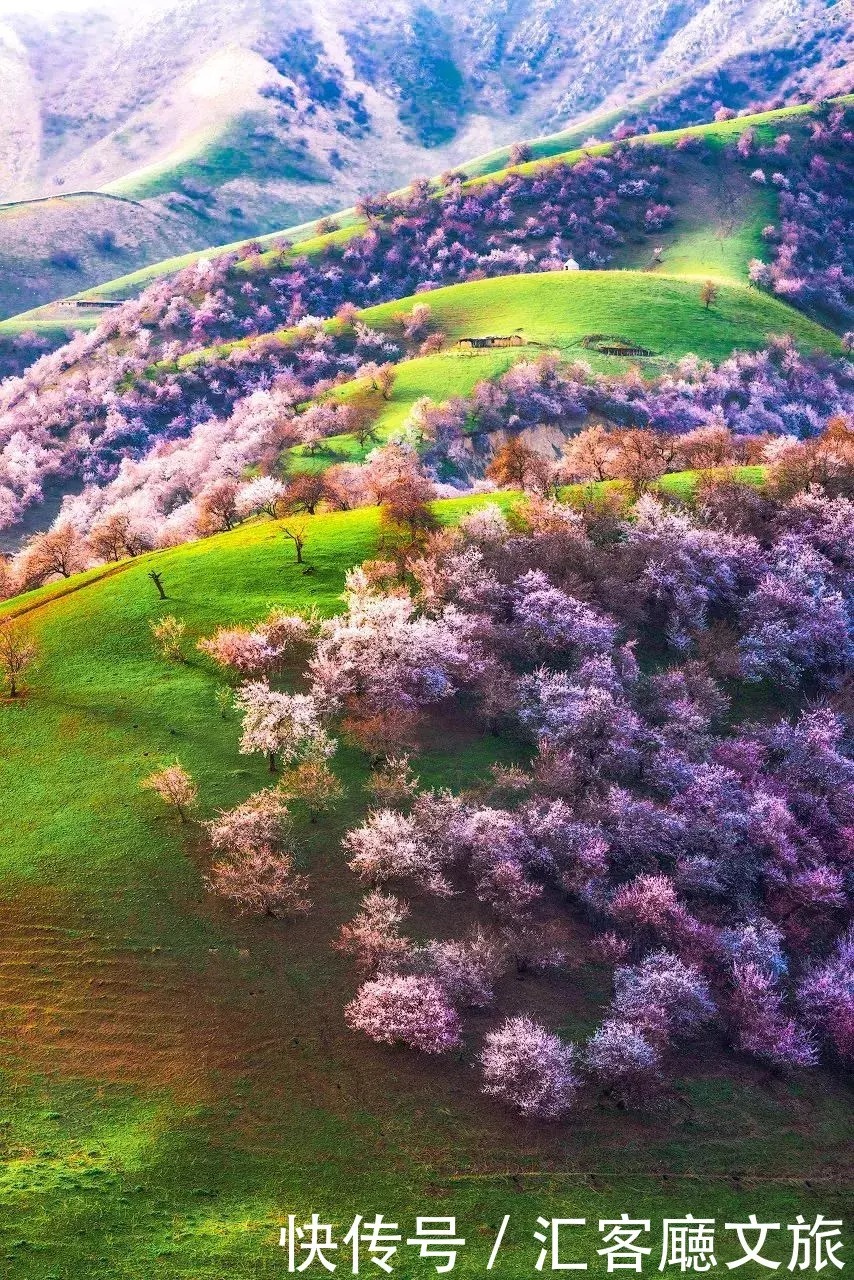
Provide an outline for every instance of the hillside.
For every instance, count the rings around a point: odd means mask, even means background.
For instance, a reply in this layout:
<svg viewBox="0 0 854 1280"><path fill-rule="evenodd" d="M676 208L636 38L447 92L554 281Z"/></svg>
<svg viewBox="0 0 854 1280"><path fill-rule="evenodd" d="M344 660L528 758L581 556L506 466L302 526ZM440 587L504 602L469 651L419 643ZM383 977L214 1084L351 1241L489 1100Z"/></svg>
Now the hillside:
<svg viewBox="0 0 854 1280"><path fill-rule="evenodd" d="M374 433L361 449L353 438L333 436L307 454L297 449L300 465L316 469L342 457L357 458L402 428L416 403L426 398L437 405L455 396L469 396L480 381L497 378L521 359L534 359L545 350L566 361L579 360L601 373L618 376L634 369L647 378L659 377L689 353L717 364L737 350L760 351L773 337L788 333L805 352L838 352L836 336L781 304L742 285L723 285L713 308L703 308L695 281L656 273L616 272L580 272L511 277L454 286L430 293L431 324L446 337L449 348L442 353L401 361L388 400L374 396ZM651 352L648 356L602 354L581 342L594 333L614 334ZM419 299L411 297L362 312L363 320L378 330L394 332L396 316L409 310ZM525 340L522 348L490 351L457 350L459 338L516 333ZM345 402L364 393L364 382L336 393Z"/></svg>
<svg viewBox="0 0 854 1280"><path fill-rule="evenodd" d="M92 308L68 304L5 325L14 354L25 357L54 340L66 316L85 322L74 341L2 387L3 488L0 515L8 547L53 519L64 494L82 530L101 512L134 499L148 539L192 532L203 493L225 466L236 479L245 468L274 466L284 446L316 454L319 438L346 435L351 412L374 414L381 439L403 423L416 400L447 390L474 395L479 381L508 370L507 350L474 357L453 349L456 340L494 334L517 339L517 360L551 350L570 364L582 355L592 371L580 393L585 410L645 423L671 400L703 399L703 422L716 414L715 365L725 362L724 382L749 380L748 404L737 389L728 392L721 412L740 421L738 432L816 433L823 415L848 411L850 374L839 338L854 314L850 289L850 132L845 104L779 113L616 143L511 166L487 179L448 175L441 186L418 180L400 193L365 200L359 219L292 244L276 238L163 266L163 274L137 273L138 298ZM397 389L379 406L327 395L382 365L400 366ZM579 428L580 419L565 388L560 413L547 416L562 436ZM634 391L635 365L646 372L645 402L619 407ZM689 355L701 387L688 391L676 362ZM608 336L638 351L638 359L608 355ZM781 334L801 353L788 367L781 355ZM731 359L738 351L755 355L744 374ZM771 378L763 377L763 347L771 347ZM110 285L132 292L133 277Z"/></svg>
<svg viewBox="0 0 854 1280"><path fill-rule="evenodd" d="M168 255L182 235L180 220L169 211L146 208L137 202L113 197L97 191L0 206L0 312L8 316L30 307L34 299L77 294L84 283L106 278L118 270L135 269L151 262L153 256Z"/></svg>
<svg viewBox="0 0 854 1280"><path fill-rule="evenodd" d="M737 349L756 350L766 345L771 335L787 332L806 349L839 350L835 335L775 300L743 284L722 284L713 307L704 308L696 281L662 271L545 272L530 276L513 276L458 285L432 291L429 300L433 324L451 340L493 333L507 334L520 331L535 344L556 349L569 358L583 336L602 331L624 334L629 341L652 350L653 357L672 362L690 352L717 363ZM365 322L380 330L391 329L393 317L413 304L415 299L402 299L363 311Z"/></svg>
<svg viewBox="0 0 854 1280"><path fill-rule="evenodd" d="M5 813L16 815L15 840L4 845L3 958L6 1107L0 1240L22 1278L98 1274L220 1277L226 1268L273 1275L281 1266L274 1247L286 1215L312 1206L345 1224L374 1204L393 1220L405 1221L416 1205L496 1228L505 1212L515 1224L502 1257L503 1275L519 1275L532 1259L528 1227L536 1216L565 1210L568 1185L577 1217L617 1216L628 1204L657 1220L688 1204L722 1222L742 1212L747 1185L752 1209L774 1221L844 1213L846 1088L826 1071L805 1104L804 1072L781 1077L748 1065L727 1076L714 1050L691 1055L669 1111L645 1117L601 1107L556 1128L513 1119L474 1093L470 1063L383 1050L344 1030L340 1010L353 989L349 965L329 945L358 902L359 886L343 866L337 839L365 810L363 754L343 744L334 764L348 787L343 807L313 824L300 819L301 865L311 872L315 910L304 922L240 918L203 891L201 877L209 858L199 828L170 819L138 784L160 762L180 758L201 784L200 817L209 817L268 782L264 762L237 755L237 718L216 705L219 678L190 645L222 624L252 622L273 604L337 611L345 570L377 547L375 510L315 517L306 535L311 576L299 573L277 523L264 520L209 540L100 570L7 604L1 613L26 618L44 652L23 699L0 703ZM429 750L416 762L423 785L461 788L489 777L490 763L520 761L526 748L455 723L426 730ZM589 1032L608 993L608 967L573 964L560 979L509 979L510 1004L541 989L541 1003L570 1039ZM187 623L187 663L168 664L154 654L149 627L165 607ZM492 1238L473 1235L456 1272L482 1275ZM161 607L146 573L160 571L170 599ZM436 509L452 521L470 504L450 503ZM578 1236L580 1248L599 1244L592 1225Z"/></svg>
<svg viewBox="0 0 854 1280"><path fill-rule="evenodd" d="M599 373L619 376L633 369L649 379L662 376L688 354L718 364L736 351L759 351L773 338L789 334L803 351L835 353L840 349L835 335L776 301L742 285L722 285L714 308L703 308L697 282L656 272L640 272L557 273L509 277L436 289L430 295L431 325L446 338L445 350L436 354L406 359L397 364L394 382L387 400L369 390L366 379L345 385L334 393L342 403L359 403L372 414L373 432L361 447L352 436L333 436L309 451L297 448L292 455L300 469L318 470L343 459L358 459L403 428L416 403L425 398L438 405L456 396L469 396L480 381L498 378L521 359L531 360L548 351L565 361L580 360ZM373 328L394 335L399 327L397 320L421 300L417 296L363 311L360 318ZM598 332L616 335L650 351L648 356L601 354L582 340ZM460 339L494 334L520 335L522 347L491 350L462 350L457 345ZM193 353L192 368L215 356L213 351Z"/></svg>
<svg viewBox="0 0 854 1280"><path fill-rule="evenodd" d="M277 1280L285 1274L517 1279L580 1269L589 1275L834 1276L852 1262L854 1009L854 28L843 0L486 0L469 7L447 0L0 0L0 663L0 1273L15 1280Z"/></svg>
<svg viewBox="0 0 854 1280"><path fill-rule="evenodd" d="M556 4L484 5L475 17L442 0L420 6L401 0L366 23L347 0L339 0L321 12L248 0L237 6L159 3L129 15L104 4L83 13L36 17L7 5L5 53L8 74L17 76L24 144L10 196L52 195L57 183L73 189L145 181L133 173L152 166L179 169L261 111L272 146L287 138L319 159L335 141L350 164L405 164L396 181L418 170L418 157L454 141L457 161L473 151L472 140L514 128L516 137L540 133L558 117L575 117L604 103L611 109L647 88L675 98L684 114L695 91L694 121L677 114L671 124L695 122L715 110L715 88L737 109L750 105L746 93L823 96L846 91L845 29L841 7L802 2L786 11L770 3L733 6L726 14L695 0L675 17L661 8L628 13L609 3L567 9ZM238 175L216 173L216 157L207 158L213 190ZM645 104L654 113L655 92Z"/></svg>
<svg viewBox="0 0 854 1280"><path fill-rule="evenodd" d="M750 183L746 174L727 151L747 131L772 140L783 128L791 133L795 152L804 147L816 108L804 107L762 113L663 134L637 136L630 145L666 145L671 151L667 165L672 174L668 194L676 215L671 225L661 228L657 240L667 253L663 260L672 272L702 273L743 280L750 257L765 255L760 230L775 217L777 193ZM62 291L63 298L0 322L0 343L26 331L48 332L58 324L68 330L92 328L94 315L77 309L66 298L110 299L134 297L153 282L193 265L199 258L232 253L247 242L237 241L169 258L146 267L99 283L96 288ZM613 154L613 142L580 148L579 143L590 135L583 130L554 134L531 143L533 173L540 162L576 163L586 155ZM330 241L318 231L318 221L310 221L254 239L263 249L284 241L299 246L297 252L315 253ZM508 153L505 148L466 165L466 189L477 190L484 180L500 180L506 176ZM333 221L349 235L364 229L367 224L352 208L336 214ZM677 143L687 137L701 138L709 150L700 163L688 153L678 154ZM647 267L651 255L630 245L625 248L619 265ZM67 279L68 267L59 277L49 263L42 263L44 288L54 278L53 299L58 297L57 284ZM19 211L15 220L26 222Z"/></svg>
<svg viewBox="0 0 854 1280"><path fill-rule="evenodd" d="M571 125L564 147L608 136L618 124L638 132L701 122L721 107L745 110L850 92L850 30L841 0L827 6L808 0L784 7L771 0L727 6L692 0L675 15L670 5L649 6L631 13L608 0L572 5L530 0L509 7L495 0L471 14L446 0L397 0L367 22L354 0L337 0L316 13L302 5L242 0L239 5L163 0L130 13L107 1L75 12L38 17L11 3L0 33L0 61L16 107L0 137L0 199L17 203L37 246L16 296L24 309L109 276L90 252L85 200L63 210L67 254L77 259L76 276L51 271L36 249L51 233L53 214L39 199L91 192L119 195L134 204L97 206L97 230L128 246L124 267L164 257L156 224L168 240L167 256L274 230L352 203L365 191L396 187L419 171L436 173L486 152L472 169L481 172L515 140Z"/></svg>

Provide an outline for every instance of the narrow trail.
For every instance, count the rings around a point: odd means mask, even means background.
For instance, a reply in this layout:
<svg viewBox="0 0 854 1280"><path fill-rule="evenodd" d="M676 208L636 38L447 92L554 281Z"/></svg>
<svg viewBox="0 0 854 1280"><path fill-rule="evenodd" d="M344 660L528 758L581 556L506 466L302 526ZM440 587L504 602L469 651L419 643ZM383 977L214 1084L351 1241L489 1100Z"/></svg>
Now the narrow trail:
<svg viewBox="0 0 854 1280"><path fill-rule="evenodd" d="M43 599L31 602L3 612L0 616L0 623L20 618L50 605L60 600L104 581L123 572L139 563L140 558L135 558L105 567L103 572L99 573L83 582L79 582L56 591Z"/></svg>

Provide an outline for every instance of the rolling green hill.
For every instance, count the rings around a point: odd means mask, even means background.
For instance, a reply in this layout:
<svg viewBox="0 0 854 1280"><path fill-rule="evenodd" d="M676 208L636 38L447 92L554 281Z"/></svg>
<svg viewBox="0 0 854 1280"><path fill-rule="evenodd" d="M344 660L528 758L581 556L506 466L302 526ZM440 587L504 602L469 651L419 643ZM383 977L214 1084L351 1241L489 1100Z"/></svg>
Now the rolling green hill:
<svg viewBox="0 0 854 1280"><path fill-rule="evenodd" d="M294 462L301 469L320 469L334 460L357 459L377 443L402 427L415 402L424 396L437 403L470 393L478 382L499 376L520 359L531 359L544 350L554 351L562 360L582 359L598 372L619 374L634 366L647 376L659 375L687 353L718 363L736 350L760 350L772 336L788 332L804 350L840 351L838 337L775 299L743 285L721 284L716 304L706 310L700 299L699 281L656 273L610 272L547 273L495 278L436 290L429 295L433 323L453 342L462 337L520 333L528 342L524 347L473 352L454 350L401 362L388 402L374 396L375 438L361 448L353 437L334 437L309 455L295 449ZM652 358L608 356L582 347L582 337L597 332L616 334L656 353ZM422 298L411 298L365 310L363 317L372 327L394 330L394 318ZM338 392L344 398L362 392L360 383Z"/></svg>
<svg viewBox="0 0 854 1280"><path fill-rule="evenodd" d="M305 553L314 573L302 575L275 521L254 522L225 535L89 573L8 603L1 616L25 615L43 652L25 698L0 703L3 808L16 833L3 850L1 981L4 989L2 1138L6 1163L0 1191L0 1252L24 1280L73 1275L219 1280L227 1273L272 1277L283 1273L276 1242L287 1213L327 1215L342 1232L355 1214L379 1212L399 1221L422 1209L496 1227L506 1212L514 1223L497 1276L527 1274L534 1218L567 1210L588 1218L587 1251L596 1246L595 1220L624 1211L659 1218L675 1211L729 1218L745 1204L785 1222L799 1212L841 1216L835 1171L843 1161L844 1088L828 1076L805 1109L797 1078L769 1080L763 1072L725 1079L712 1060L693 1063L691 1079L679 1083L675 1110L647 1119L592 1112L578 1124L547 1128L500 1117L474 1093L466 1059L437 1065L411 1054L393 1054L397 1088L390 1090L386 1053L343 1030L341 1014L353 977L329 944L359 896L336 841L365 805L363 758L343 747L333 763L349 789L341 811L315 825L298 820L300 861L312 876L313 914L299 924L232 917L203 892L201 879L209 856L196 826L175 824L137 784L160 762L179 758L201 785L201 818L237 802L268 781L263 762L238 755L236 719L216 706L217 676L191 643L221 623L253 621L275 603L334 611L346 568L376 549L377 512L362 510L311 519ZM417 765L423 784L460 788L486 775L491 761L519 759L520 744L479 737L461 726L452 741L438 733ZM606 972L587 967L565 977L563 1032L572 1039L590 1029L607 994ZM187 662L171 666L154 656L148 624L168 609L188 624ZM482 1276L491 1239L474 1236L455 1273ZM146 576L153 566L161 573L170 599L162 606ZM470 501L437 505L443 519L454 520Z"/></svg>
<svg viewBox="0 0 854 1280"><path fill-rule="evenodd" d="M723 279L744 280L748 259L763 255L760 229L770 220L775 202L773 191L753 187L727 163L724 147L749 127L766 139L784 126L798 144L815 112L811 106L790 108L633 139L631 145L656 144L671 145L686 135L707 138L713 145L712 162L702 165L689 156L679 157L670 195L676 215L674 226L660 234L666 270L683 274L713 274ZM155 280L175 273L203 257L234 251L248 241L240 241L169 258L71 296L91 299L135 296ZM572 163L586 154L607 153L615 144L607 142L584 151L577 131L568 131L533 141L534 161L516 168L524 172L559 159ZM75 327L90 327L92 316L78 315L57 301L0 322L0 340L49 323ZM318 251L327 240L318 234L316 220L256 238L264 246L284 237L295 244L299 253ZM505 148L464 167L474 185L504 177L507 152ZM334 216L344 236L355 234L365 226L351 207ZM646 266L646 262L633 260L631 245L616 266Z"/></svg>
<svg viewBox="0 0 854 1280"><path fill-rule="evenodd" d="M669 146L686 136L704 138L713 146L719 149L736 140L748 128L756 130L767 141L777 127L784 124L795 129L816 112L813 104L804 104L697 125L632 137L628 145L643 145L652 141L660 145ZM585 146L586 138L595 127L598 117L589 122L558 133L533 140L529 145L532 155L530 161L513 166L513 171L528 172L547 159L569 161L581 154L605 154L615 143L605 141ZM509 171L509 150L505 147L475 161L466 170L475 183L499 178ZM620 118L619 113L609 113L600 118L602 131ZM850 102L854 95L848 95L835 101Z"/></svg>
<svg viewBox="0 0 854 1280"><path fill-rule="evenodd" d="M698 282L658 272L606 271L577 271L499 277L433 290L427 298L434 323L450 338L521 332L525 338L568 354L583 335L600 331L618 333L668 360L689 352L717 362L737 348L759 350L773 333L788 332L802 347L834 351L841 349L838 337L774 298L743 285L721 284L716 302L706 310L700 299ZM389 327L395 315L406 311L418 298L383 304L362 312L366 322L380 329Z"/></svg>

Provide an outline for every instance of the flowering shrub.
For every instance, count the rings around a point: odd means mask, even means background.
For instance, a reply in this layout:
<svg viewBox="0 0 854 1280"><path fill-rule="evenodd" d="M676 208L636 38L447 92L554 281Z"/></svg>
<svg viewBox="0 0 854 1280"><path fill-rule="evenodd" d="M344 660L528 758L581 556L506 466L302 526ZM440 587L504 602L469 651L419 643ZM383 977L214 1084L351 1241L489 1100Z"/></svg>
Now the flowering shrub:
<svg viewBox="0 0 854 1280"><path fill-rule="evenodd" d="M187 821L187 811L196 806L198 799L198 788L188 772L177 762L156 771L139 784L143 789L152 791L159 796L167 806L175 810L182 822Z"/></svg>
<svg viewBox="0 0 854 1280"><path fill-rule="evenodd" d="M378 1042L390 1045L402 1044L429 1054L444 1053L457 1046L462 1038L459 1017L438 985L429 978L415 976L383 975L364 983L345 1011L346 1024L353 1030L361 1032Z"/></svg>
<svg viewBox="0 0 854 1280"><path fill-rule="evenodd" d="M661 1053L647 1037L642 1029L631 1023L611 1019L602 1024L588 1042L584 1055L584 1065L595 1081L614 1099L627 1104L648 1104L661 1087Z"/></svg>
<svg viewBox="0 0 854 1280"><path fill-rule="evenodd" d="M312 905L306 895L307 877L295 873L293 856L288 853L276 853L266 848L259 848L233 858L214 862L207 880L208 887L219 896L234 904L241 912L278 917L307 913Z"/></svg>
<svg viewBox="0 0 854 1280"><path fill-rule="evenodd" d="M284 797L277 790L265 789L256 793L231 811L221 811L216 819L205 824L213 848L219 853L231 856L245 855L259 849L274 849L278 847L288 818L287 806Z"/></svg>
<svg viewBox="0 0 854 1280"><path fill-rule="evenodd" d="M556 1119L565 1115L573 1106L580 1085L573 1069L573 1050L557 1037L529 1018L522 1016L507 1019L501 1026L487 1034L480 1056L484 1094L506 1103L526 1117Z"/></svg>

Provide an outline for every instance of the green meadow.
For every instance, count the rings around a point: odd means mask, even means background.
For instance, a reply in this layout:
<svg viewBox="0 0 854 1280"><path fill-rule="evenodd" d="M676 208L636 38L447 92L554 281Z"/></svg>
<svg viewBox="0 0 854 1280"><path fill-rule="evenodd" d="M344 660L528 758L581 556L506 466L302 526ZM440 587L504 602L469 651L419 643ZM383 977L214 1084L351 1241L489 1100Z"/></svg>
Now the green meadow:
<svg viewBox="0 0 854 1280"><path fill-rule="evenodd" d="M380 1049L345 1031L341 1016L355 979L330 944L360 896L339 846L340 834L364 812L366 767L361 754L343 745L333 763L347 789L342 808L314 825L297 812L298 861L311 877L314 911L298 923L237 918L205 893L202 879L210 857L198 824L175 822L138 783L160 764L178 758L199 782L202 819L269 783L264 761L237 753L239 725L214 699L220 679L193 643L223 623L253 621L275 604L338 610L346 569L377 550L376 510L314 516L308 523L304 574L276 521L260 520L214 538L88 573L8 602L1 614L26 618L42 650L23 697L0 703L0 804L9 841L1 851L2 1101L0 1105L0 1257L3 1273L26 1280L214 1280L285 1275L277 1233L291 1212L302 1222L315 1210L342 1235L356 1214L384 1213L411 1235L415 1214L455 1214L466 1243L453 1274L480 1277L504 1214L512 1218L494 1273L509 1280L535 1273L537 1215L588 1218L577 1237L579 1253L600 1276L598 1220L626 1213L653 1221L687 1213L738 1222L751 1210L785 1225L799 1213L841 1217L846 1187L846 1088L828 1074L819 1088L745 1064L736 1075L712 1052L689 1062L668 1108L647 1118L596 1107L558 1126L524 1124L478 1098L471 1062L483 1019L474 1017L466 1051L443 1062ZM480 735L462 724L428 731L416 766L423 785L462 788L486 777L491 762L524 759L523 743ZM571 962L545 993L569 1039L588 1033L610 995L607 970ZM186 662L170 665L156 655L148 625L168 610L187 623ZM452 521L475 500L436 504L442 519ZM404 1250L403 1277L435 1274ZM147 574L160 572L169 598L161 604ZM717 1259L734 1257L733 1244L722 1236ZM667 480L687 494L692 476Z"/></svg>
<svg viewBox="0 0 854 1280"><path fill-rule="evenodd" d="M789 334L803 350L840 351L838 337L776 299L744 285L721 283L715 303L707 309L700 300L700 281L650 272L582 271L499 277L435 290L428 295L432 325L447 336L447 351L404 361L396 366L396 377L388 401L373 395L374 435L361 447L353 436L332 437L313 450L293 449L292 465L301 470L317 470L341 460L361 460L370 449L404 427L415 403L424 397L435 403L471 394L478 382L498 377L518 361L551 351L563 361L582 360L598 373L621 374L633 367L648 377L662 374L688 353L717 364L737 350L760 350L776 335ZM604 355L580 345L586 335L600 332L617 335L655 353L650 357L621 357ZM417 296L364 310L361 317L372 327L395 333L397 318L423 299ZM475 351L454 349L459 338L515 334L526 339L523 347ZM364 383L355 382L335 392L341 399L364 398Z"/></svg>
<svg viewBox="0 0 854 1280"><path fill-rule="evenodd" d="M778 300L745 285L720 284L716 302L707 309L700 300L700 282L662 273L631 271L577 271L496 277L434 290L427 297L434 325L452 340L465 336L520 333L529 341L565 354L585 354L579 343L585 335L598 332L613 333L649 349L656 355L672 361L687 353L718 362L736 350L759 350L774 334L788 333L802 348L839 352L839 338ZM367 323L381 329L390 327L396 315L407 312L421 297L389 302L362 312Z"/></svg>

